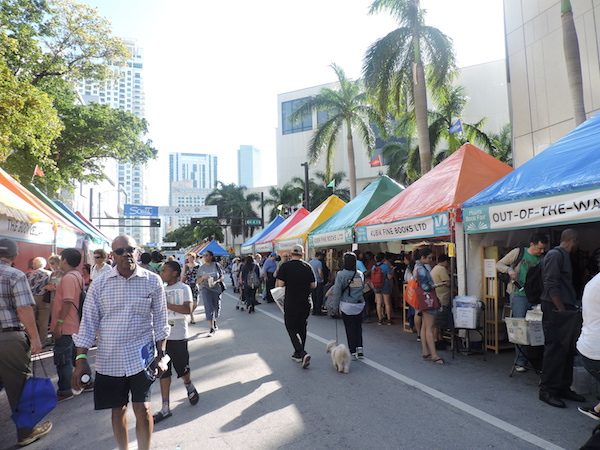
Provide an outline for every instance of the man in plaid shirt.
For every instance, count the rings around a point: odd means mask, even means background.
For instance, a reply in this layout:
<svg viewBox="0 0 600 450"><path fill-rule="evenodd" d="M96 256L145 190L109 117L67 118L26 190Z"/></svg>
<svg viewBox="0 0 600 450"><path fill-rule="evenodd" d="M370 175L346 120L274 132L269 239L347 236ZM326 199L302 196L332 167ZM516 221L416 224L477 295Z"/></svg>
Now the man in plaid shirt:
<svg viewBox="0 0 600 450"><path fill-rule="evenodd" d="M0 239L0 356L0 381L5 387L11 409L15 409L19 400L26 380L31 373L31 354L36 354L42 352L42 347L36 324L33 307L35 303L28 281L24 273L11 266L18 252L16 243L10 239ZM17 428L17 439L20 446L28 445L48 433L52 427L52 422L45 421L32 428Z"/></svg>
<svg viewBox="0 0 600 450"><path fill-rule="evenodd" d="M83 315L79 330L73 337L77 350L76 367L73 373L72 384L75 389L83 389L81 378L83 374L92 374L87 359L88 349L93 345L97 336L96 375L94 389L95 410L111 409L113 432L120 449L128 449L127 406L130 394L136 421L136 433L139 450L150 449L153 421L150 400L151 385L156 377L161 375L166 364L160 363L165 353L165 341L169 334L166 298L162 282L159 276L137 265L138 249L132 237L124 235L116 238L112 244L112 253L116 266L95 279L88 290L83 310Z"/></svg>

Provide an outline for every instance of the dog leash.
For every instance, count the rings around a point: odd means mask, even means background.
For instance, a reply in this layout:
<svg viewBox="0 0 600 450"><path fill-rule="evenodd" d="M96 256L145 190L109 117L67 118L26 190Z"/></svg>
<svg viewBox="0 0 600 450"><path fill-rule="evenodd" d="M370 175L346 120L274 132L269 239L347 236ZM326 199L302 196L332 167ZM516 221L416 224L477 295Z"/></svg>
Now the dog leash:
<svg viewBox="0 0 600 450"><path fill-rule="evenodd" d="M338 338L338 318L336 317L334 317L335 325L335 335L336 333L335 339L336 345L339 345Z"/></svg>

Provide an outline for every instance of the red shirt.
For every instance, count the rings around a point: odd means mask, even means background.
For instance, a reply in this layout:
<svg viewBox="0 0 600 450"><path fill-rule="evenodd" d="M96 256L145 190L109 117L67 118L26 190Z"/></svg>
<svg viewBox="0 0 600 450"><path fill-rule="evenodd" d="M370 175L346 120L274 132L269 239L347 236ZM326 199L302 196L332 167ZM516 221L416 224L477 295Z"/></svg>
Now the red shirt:
<svg viewBox="0 0 600 450"><path fill-rule="evenodd" d="M61 329L62 335L72 335L78 332L79 328L79 315L78 311L79 307L80 295L83 284L83 279L78 270L75 269L68 272L62 277L60 282L57 287L55 297L52 303L52 315L51 330L55 330L56 322L60 317L61 312L65 300L72 302L75 307L71 306L67 315L64 319Z"/></svg>

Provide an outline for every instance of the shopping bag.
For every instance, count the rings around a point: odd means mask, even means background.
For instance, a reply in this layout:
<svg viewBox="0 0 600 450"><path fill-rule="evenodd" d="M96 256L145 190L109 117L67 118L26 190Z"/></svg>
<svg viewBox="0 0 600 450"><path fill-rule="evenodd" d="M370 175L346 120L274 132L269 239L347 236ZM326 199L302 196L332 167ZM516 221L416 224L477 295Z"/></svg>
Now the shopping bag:
<svg viewBox="0 0 600 450"><path fill-rule="evenodd" d="M270 290L272 296L277 305L280 309L283 313L284 311L284 303L285 291L285 287L277 287Z"/></svg>
<svg viewBox="0 0 600 450"><path fill-rule="evenodd" d="M407 286L405 291L406 299L406 303L415 309L418 309L418 295L417 290L420 289L417 279L412 279L407 282Z"/></svg>
<svg viewBox="0 0 600 450"><path fill-rule="evenodd" d="M44 377L35 377L35 359L33 362L33 376L27 379L25 383L18 403L12 415L12 419L17 428L32 428L37 424L50 412L57 406L57 396L52 382L47 376L43 367L43 363L38 359L42 365L44 372Z"/></svg>
<svg viewBox="0 0 600 450"><path fill-rule="evenodd" d="M434 288L428 292L424 291L419 285L417 291L418 305L417 309L421 311L435 310L440 309L441 305Z"/></svg>

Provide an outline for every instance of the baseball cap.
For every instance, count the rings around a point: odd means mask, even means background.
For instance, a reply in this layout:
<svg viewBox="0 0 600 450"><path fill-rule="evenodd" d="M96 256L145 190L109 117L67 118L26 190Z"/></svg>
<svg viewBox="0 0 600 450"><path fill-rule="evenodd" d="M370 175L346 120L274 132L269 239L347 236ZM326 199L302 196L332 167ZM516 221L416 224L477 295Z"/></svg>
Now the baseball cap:
<svg viewBox="0 0 600 450"><path fill-rule="evenodd" d="M291 254L296 255L303 255L304 251L304 250L303 246L299 244L296 244L292 247Z"/></svg>
<svg viewBox="0 0 600 450"><path fill-rule="evenodd" d="M277 255L277 253L275 252L273 252L268 256L272 257L276 257Z"/></svg>
<svg viewBox="0 0 600 450"><path fill-rule="evenodd" d="M17 250L17 246L16 242L10 239L4 238L0 240L0 257L12 257L16 256L18 252Z"/></svg>

